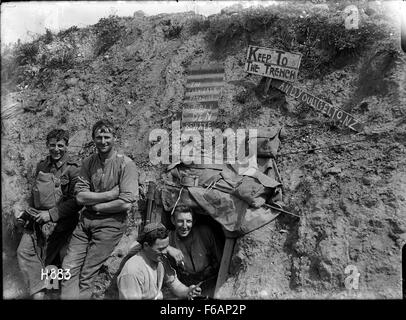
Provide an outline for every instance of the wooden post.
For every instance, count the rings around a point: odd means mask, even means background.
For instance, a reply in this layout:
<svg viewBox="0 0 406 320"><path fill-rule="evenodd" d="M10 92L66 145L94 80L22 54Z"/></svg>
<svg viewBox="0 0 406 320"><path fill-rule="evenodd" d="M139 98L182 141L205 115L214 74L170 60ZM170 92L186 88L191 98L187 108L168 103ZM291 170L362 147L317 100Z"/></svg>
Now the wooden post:
<svg viewBox="0 0 406 320"><path fill-rule="evenodd" d="M219 271L218 275L214 294L214 298L218 298L218 292L220 288L224 283L226 280L228 276L229 268L234 247L236 240L236 238L226 238L222 257Z"/></svg>
<svg viewBox="0 0 406 320"><path fill-rule="evenodd" d="M276 162L274 158L272 158L273 168L276 178L277 176L278 182L282 183L282 181L279 171L277 167Z"/></svg>
<svg viewBox="0 0 406 320"><path fill-rule="evenodd" d="M265 93L266 95L269 90L271 84L272 78L267 78L265 85L264 91L264 95Z"/></svg>
<svg viewBox="0 0 406 320"><path fill-rule="evenodd" d="M148 184L148 188L146 197L147 199L147 208L145 221L145 225L151 222L157 222L154 220L153 213L153 205L156 185L155 184L153 181L149 181Z"/></svg>

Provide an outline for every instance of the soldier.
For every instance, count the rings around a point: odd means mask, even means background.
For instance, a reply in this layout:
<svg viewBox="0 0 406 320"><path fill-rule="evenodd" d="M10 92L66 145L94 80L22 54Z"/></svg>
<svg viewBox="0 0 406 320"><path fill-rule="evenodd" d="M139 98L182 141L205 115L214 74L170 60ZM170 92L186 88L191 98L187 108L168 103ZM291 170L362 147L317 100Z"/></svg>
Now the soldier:
<svg viewBox="0 0 406 320"><path fill-rule="evenodd" d="M160 223L151 223L146 225L138 241L142 244L142 250L137 254L126 261L117 279L117 283L120 299L138 299L159 300L164 297L161 290L164 282L172 292L172 293L181 298L192 298L200 295L201 289L196 285L186 286L178 280L176 273L170 266L165 257L169 243L169 235L167 229Z"/></svg>
<svg viewBox="0 0 406 320"><path fill-rule="evenodd" d="M213 297L217 276L219 270L223 249L215 235L209 227L203 224L195 224L195 217L193 211L189 208L185 206L177 206L171 218L172 222L176 229L171 231L169 237L169 242L168 253L177 263L175 267L180 281L186 285L201 282L202 295L206 296Z"/></svg>
<svg viewBox="0 0 406 320"><path fill-rule="evenodd" d="M113 124L107 120L100 120L93 125L92 132L92 138L95 144L97 152L84 160L75 189L76 201L86 207L81 216L78 224L73 233L62 267L70 270L71 278L62 282L61 299L91 299L91 285L101 266L106 261L121 238L127 226L127 212L138 197L138 183L136 165L131 159L115 151L116 136Z"/></svg>
<svg viewBox="0 0 406 320"><path fill-rule="evenodd" d="M38 163L35 174L36 178L31 201L31 207L17 217L17 221L24 226L24 232L17 251L18 264L28 285L30 293L34 299L43 299L46 287L46 277L40 275L44 268L50 265L59 265L62 260L60 256L61 250L67 243L78 220L78 213L81 207L74 198L74 188L79 172L79 162L72 159L68 152L69 133L61 129L55 129L47 134L46 143L50 155Z"/></svg>

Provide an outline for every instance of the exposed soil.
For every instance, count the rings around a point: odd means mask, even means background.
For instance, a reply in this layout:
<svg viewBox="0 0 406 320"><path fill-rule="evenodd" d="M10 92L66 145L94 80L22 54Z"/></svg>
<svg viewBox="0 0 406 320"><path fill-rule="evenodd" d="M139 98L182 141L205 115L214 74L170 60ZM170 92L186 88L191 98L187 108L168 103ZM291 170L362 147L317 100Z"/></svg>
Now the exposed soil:
<svg viewBox="0 0 406 320"><path fill-rule="evenodd" d="M29 193L35 164L46 155L45 138L47 132L56 127L68 129L72 137L70 144L72 152L82 157L92 152L90 127L98 118L109 117L119 126L119 149L131 157L140 169L141 200L131 216L128 230L118 250L108 261L95 285L95 297L110 298L105 292L123 257L136 237L139 219L145 206L146 181L152 179L158 181L163 168L150 165L148 155L150 130L156 128L169 129L179 110L185 93L186 69L193 64L224 63L226 83L220 100L221 128L254 128L260 126L284 126L286 132L276 160L283 180L285 209L300 215L300 219L282 214L273 222L237 240L231 264L231 275L220 290L221 298L279 299L348 298L401 298L401 249L406 240L406 55L400 50L398 30L382 6L371 4L361 13L365 24L357 31L344 30L339 6L326 11L318 6L279 10L278 19L269 11L244 11L221 14L207 18L190 13L146 17L140 12L129 18L110 18L104 26L69 30L66 34L38 40L38 51L31 54L31 58L12 66L16 53L10 52L4 55L2 73L13 67L16 75L3 74L2 92L2 163L3 297L20 298L26 295L16 262L15 252L21 235L13 225L13 213L24 208ZM263 78L246 74L243 67L248 44L253 44L301 52L304 56L298 81L295 85L349 112L365 124L363 132L357 133L347 128L340 128L328 118L272 88L263 95ZM355 45L334 53L332 48L339 41L317 45L317 36L320 26L328 30L337 28L344 44L350 43ZM347 290L345 286L345 267L355 265L360 273L358 290ZM113 44L107 48L100 45L102 31L110 27L117 31L117 38L108 38ZM61 53L73 51L73 55L57 61ZM299 18L301 10L307 10L303 18ZM243 26L235 21L248 21Z"/></svg>

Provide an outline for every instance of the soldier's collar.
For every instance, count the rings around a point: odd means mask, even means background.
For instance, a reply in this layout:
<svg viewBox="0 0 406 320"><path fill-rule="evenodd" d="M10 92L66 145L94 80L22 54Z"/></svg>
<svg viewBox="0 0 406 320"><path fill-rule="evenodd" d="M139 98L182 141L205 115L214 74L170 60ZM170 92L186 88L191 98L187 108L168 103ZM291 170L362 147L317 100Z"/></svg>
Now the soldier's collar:
<svg viewBox="0 0 406 320"><path fill-rule="evenodd" d="M68 161L69 157L68 153L66 152L62 158L56 162L53 162L50 156L47 157L47 164L48 166L55 165L55 166L58 170L60 168Z"/></svg>
<svg viewBox="0 0 406 320"><path fill-rule="evenodd" d="M117 150L113 150L113 151L110 157L103 160L105 161L112 161L110 160L115 159L118 153ZM101 161L103 161L102 157L101 157L99 153L97 153L98 159Z"/></svg>

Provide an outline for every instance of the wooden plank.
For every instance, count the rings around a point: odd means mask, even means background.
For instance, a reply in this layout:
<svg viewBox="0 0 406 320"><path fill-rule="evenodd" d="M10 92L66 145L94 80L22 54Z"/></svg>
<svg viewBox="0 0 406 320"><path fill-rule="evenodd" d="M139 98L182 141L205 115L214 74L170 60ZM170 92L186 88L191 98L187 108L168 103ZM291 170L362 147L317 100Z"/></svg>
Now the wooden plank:
<svg viewBox="0 0 406 320"><path fill-rule="evenodd" d="M217 79L217 81L223 81L224 73L208 73L204 74L199 74L187 75L186 79L192 82L193 82L193 80L212 79Z"/></svg>
<svg viewBox="0 0 406 320"><path fill-rule="evenodd" d="M192 86L197 86L197 83L203 83L199 86L205 86L209 84L207 83L215 83L223 81L223 75L219 75L221 74L217 75L219 76L207 78L209 77L201 78L187 78L187 84L191 85Z"/></svg>
<svg viewBox="0 0 406 320"><path fill-rule="evenodd" d="M361 122L353 117L352 115L338 108L327 102L322 100L300 88L296 87L289 83L278 80L274 80L271 85L288 95L301 102L314 108L315 110L327 115L344 127L348 127L353 130L357 132L361 132L363 126Z"/></svg>
<svg viewBox="0 0 406 320"><path fill-rule="evenodd" d="M256 62L246 62L244 68L246 72L253 74L272 78L287 81L292 81L292 82L297 80L298 72L297 70L289 69L282 67L268 66L262 63Z"/></svg>
<svg viewBox="0 0 406 320"><path fill-rule="evenodd" d="M229 271L229 268L233 251L234 250L234 246L236 242L236 238L226 238L222 257L219 271L218 275L215 289L214 298L218 298L218 292L220 288L225 282L227 279Z"/></svg>
<svg viewBox="0 0 406 320"><path fill-rule="evenodd" d="M199 74L197 75L207 74L211 74L224 73L224 67L221 65L216 66L209 66L203 67L199 66L193 67L188 68L187 74L190 75L194 75Z"/></svg>
<svg viewBox="0 0 406 320"><path fill-rule="evenodd" d="M251 45L248 47L246 59L248 61L253 61L263 63L272 66L281 66L286 68L299 69L301 61L302 55L301 53L296 53L286 52L282 50L269 48L265 47L253 46Z"/></svg>
<svg viewBox="0 0 406 320"><path fill-rule="evenodd" d="M247 53L245 67L245 71L249 73L286 81L296 81L302 56L303 54L287 52L281 50L254 46L249 46Z"/></svg>
<svg viewBox="0 0 406 320"><path fill-rule="evenodd" d="M271 84L272 78L267 78L265 85L264 91L264 95L265 93L266 95L269 90Z"/></svg>
<svg viewBox="0 0 406 320"><path fill-rule="evenodd" d="M202 90L198 89L200 90L188 91L186 91L185 96L187 98L195 96L206 96L215 95L219 96L220 92L220 89L211 89L207 90L207 89Z"/></svg>
<svg viewBox="0 0 406 320"><path fill-rule="evenodd" d="M154 220L153 211L153 206L155 198L154 199L156 185L154 181L148 181L148 187L146 196L147 200L147 205L146 220L145 224L146 224L153 222L157 222Z"/></svg>
<svg viewBox="0 0 406 320"><path fill-rule="evenodd" d="M208 96L196 95L198 96L189 97L185 98L184 101L185 103L202 102L214 102L218 101L219 97L219 95L206 95Z"/></svg>
<svg viewBox="0 0 406 320"><path fill-rule="evenodd" d="M192 123L184 123L184 126L183 126L185 130L198 130L211 129L212 122L194 122Z"/></svg>
<svg viewBox="0 0 406 320"><path fill-rule="evenodd" d="M186 79L186 90L184 98L184 103L187 105L191 105L194 107L189 107L185 106L182 111L182 126L187 125L188 128L197 128L203 126L211 127L217 120L218 114L218 102L224 82L224 67L220 64L212 64L210 65L195 65L188 68Z"/></svg>
<svg viewBox="0 0 406 320"><path fill-rule="evenodd" d="M193 110L193 109L189 112L184 112L182 115L182 123L206 122L209 122L216 121L218 116L218 110L210 111L212 110Z"/></svg>
<svg viewBox="0 0 406 320"><path fill-rule="evenodd" d="M185 104L184 109L190 109L198 107L215 109L218 108L218 102L217 100L215 101L206 101L192 102L189 103L184 101Z"/></svg>
<svg viewBox="0 0 406 320"><path fill-rule="evenodd" d="M274 158L272 158L273 169L276 177L277 177L277 181L281 183L282 185L282 180L278 169L277 166L276 162Z"/></svg>
<svg viewBox="0 0 406 320"><path fill-rule="evenodd" d="M225 84L224 83L223 81L220 81L216 82L208 82L204 83L198 82L187 82L185 86L186 89L199 89L201 88L203 90L207 88L212 88L221 87Z"/></svg>

